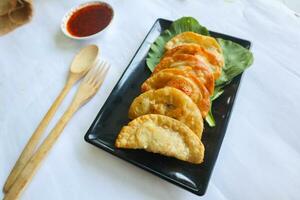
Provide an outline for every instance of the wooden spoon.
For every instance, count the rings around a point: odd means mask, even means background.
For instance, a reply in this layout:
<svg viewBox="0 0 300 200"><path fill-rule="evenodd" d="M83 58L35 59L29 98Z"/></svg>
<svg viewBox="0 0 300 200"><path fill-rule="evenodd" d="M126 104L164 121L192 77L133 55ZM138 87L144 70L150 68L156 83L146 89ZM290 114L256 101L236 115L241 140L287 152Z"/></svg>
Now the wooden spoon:
<svg viewBox="0 0 300 200"><path fill-rule="evenodd" d="M74 58L71 65L68 78L64 87L42 120L29 140L19 158L7 179L3 189L4 193L7 193L15 181L22 170L30 159L38 144L45 129L56 112L59 106L74 84L86 74L90 69L97 61L99 50L96 45L89 45L81 50Z"/></svg>

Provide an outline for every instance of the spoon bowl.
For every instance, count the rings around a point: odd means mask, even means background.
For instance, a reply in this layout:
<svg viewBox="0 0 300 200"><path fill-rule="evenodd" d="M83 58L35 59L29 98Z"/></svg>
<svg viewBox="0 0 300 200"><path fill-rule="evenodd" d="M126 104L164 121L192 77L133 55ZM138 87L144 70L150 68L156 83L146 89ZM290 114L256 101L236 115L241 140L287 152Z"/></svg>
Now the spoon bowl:
<svg viewBox="0 0 300 200"><path fill-rule="evenodd" d="M80 74L84 75L98 60L97 58L99 53L99 48L95 45L90 45L80 50L74 58L71 64L70 71L72 73L76 74Z"/></svg>

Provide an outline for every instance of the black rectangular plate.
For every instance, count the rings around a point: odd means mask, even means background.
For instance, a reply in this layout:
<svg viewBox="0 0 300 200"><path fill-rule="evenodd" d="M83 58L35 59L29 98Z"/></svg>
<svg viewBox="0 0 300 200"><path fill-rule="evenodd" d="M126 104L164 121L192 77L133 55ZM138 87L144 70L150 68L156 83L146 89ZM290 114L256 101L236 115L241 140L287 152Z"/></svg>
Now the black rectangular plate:
<svg viewBox="0 0 300 200"><path fill-rule="evenodd" d="M224 92L218 99L214 101L213 108L213 112L216 122L216 126L212 128L205 124L205 127L202 140L205 146L205 158L203 163L199 165L192 164L172 158L163 156L157 154L149 153L143 150L130 150L118 149L114 147L115 140L121 128L129 122L128 115L128 110L134 98L140 94L140 86L150 75L150 71L146 66L145 60L150 46L161 33L163 31L169 27L172 22L164 19L158 19L153 26L142 43L128 66L103 106L85 136L86 141L110 153L152 173L197 195L204 195L226 131L233 105L242 75L237 77L226 87ZM249 49L251 44L249 41L214 32L209 32L213 37L217 37L233 41Z"/></svg>

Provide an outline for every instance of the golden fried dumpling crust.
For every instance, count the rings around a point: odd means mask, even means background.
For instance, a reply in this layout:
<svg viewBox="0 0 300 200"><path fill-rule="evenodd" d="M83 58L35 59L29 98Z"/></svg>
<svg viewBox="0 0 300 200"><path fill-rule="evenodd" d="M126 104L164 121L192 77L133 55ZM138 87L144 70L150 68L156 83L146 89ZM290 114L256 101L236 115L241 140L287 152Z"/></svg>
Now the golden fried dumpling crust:
<svg viewBox="0 0 300 200"><path fill-rule="evenodd" d="M169 87L165 87L160 89L154 90L150 90L136 97L130 107L129 112L129 118L133 119L146 114L159 114L168 116L178 120L182 122L188 126L195 134L201 138L203 130L203 120L199 109L195 103L193 102L191 98L181 91L175 88Z"/></svg>
<svg viewBox="0 0 300 200"><path fill-rule="evenodd" d="M205 87L208 91L211 96L214 92L215 84L214 78L212 74L206 67L200 66L193 66L195 67L185 66L187 67L182 67L177 69L181 69L191 74L193 74L193 77L196 77L198 81L200 81Z"/></svg>
<svg viewBox="0 0 300 200"><path fill-rule="evenodd" d="M208 36L202 35L194 32L186 31L188 32L184 32L177 35L167 42L165 46L166 49L169 50L175 47L183 44L187 44L192 43L197 44L202 47L209 50L212 49L213 49L220 53L222 52L222 50L215 38Z"/></svg>
<svg viewBox="0 0 300 200"><path fill-rule="evenodd" d="M204 85L194 74L194 72L191 67L183 67L179 69L173 68L168 68L160 71L149 78L143 83L141 88L143 92L153 89L158 89L167 86L176 88L182 91L186 94L196 103L199 108L204 118L206 116L210 108L210 95L208 91Z"/></svg>
<svg viewBox="0 0 300 200"><path fill-rule="evenodd" d="M191 67L193 69L189 71L199 78L199 79L205 86L211 95L213 94L214 90L214 85L215 81L214 77L212 73L207 66L203 65L195 56L186 54L176 54L178 55L174 55L171 57L164 57L160 62L155 68L153 74L153 75L158 72L164 69L168 68L172 68L181 69L187 66Z"/></svg>
<svg viewBox="0 0 300 200"><path fill-rule="evenodd" d="M175 55L182 54L187 54L195 56L199 59L202 64L203 62L205 66L209 67L213 73L214 74L214 78L217 79L220 77L224 63L221 59L221 61L217 59L217 57L212 53L206 50L202 47L198 45L194 44L190 43L192 44L185 44L177 46L176 47L169 50L164 54L164 57L171 57Z"/></svg>
<svg viewBox="0 0 300 200"><path fill-rule="evenodd" d="M222 67L224 64L224 59L221 47L220 46L214 37L206 36L192 32L184 32L182 33L177 35L167 42L165 46L166 50L169 50L178 46L185 44L194 44L198 45L202 47L206 50L214 54L219 62L222 63Z"/></svg>
<svg viewBox="0 0 300 200"><path fill-rule="evenodd" d="M203 118L205 118L207 115L209 111L210 107L210 94L208 90L205 86L204 83L194 74L196 74L201 70L197 67L195 67L195 69L192 68L188 66L189 67L181 67L180 69L170 68L162 70L161 72L176 74L180 74L184 76L189 77L197 85L201 95L199 95L196 93L199 98L197 98L199 99L194 101L197 105L201 112ZM174 80L173 85L175 86L172 86L172 82L169 86L173 87L176 86L176 82ZM212 84L213 86L215 85L213 84Z"/></svg>
<svg viewBox="0 0 300 200"><path fill-rule="evenodd" d="M154 69L153 73L155 73L163 69L168 68L175 68L183 66L206 66L204 62L202 62L195 56L187 54L176 54L178 55L174 55L171 57L165 57L161 59Z"/></svg>
<svg viewBox="0 0 300 200"><path fill-rule="evenodd" d="M196 84L192 77L191 79L192 74L190 75L179 69L170 68L168 69L162 70L159 72L150 77L143 83L141 87L141 91L144 92L149 90L153 90L165 87L166 86L177 88L186 94L196 103L202 99L202 95L197 83Z"/></svg>
<svg viewBox="0 0 300 200"><path fill-rule="evenodd" d="M183 123L179 121L166 116L154 114L148 114L137 118L132 121L126 126L122 128L116 140L115 145L118 148L140 149L144 149L149 152L158 153L167 156L174 157L181 160L186 161L197 164L202 163L204 158L204 146L198 137Z"/></svg>

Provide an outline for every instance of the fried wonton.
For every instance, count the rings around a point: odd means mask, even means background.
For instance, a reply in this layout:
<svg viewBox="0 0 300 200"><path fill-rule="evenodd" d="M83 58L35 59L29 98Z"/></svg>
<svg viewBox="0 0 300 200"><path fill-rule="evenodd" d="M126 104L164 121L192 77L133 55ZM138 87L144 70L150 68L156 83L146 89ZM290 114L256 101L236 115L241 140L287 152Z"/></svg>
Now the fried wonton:
<svg viewBox="0 0 300 200"><path fill-rule="evenodd" d="M206 36L192 32L184 32L182 33L177 35L167 42L165 46L166 50L169 50L181 45L188 44L196 44L215 55L216 59L220 62L222 67L224 64L224 59L221 47L220 46L215 38L208 36Z"/></svg>
<svg viewBox="0 0 300 200"><path fill-rule="evenodd" d="M223 59L222 61L218 60L216 56L212 53L206 50L202 47L198 45L192 43L190 44L185 44L177 46L176 47L169 50L164 54L164 57L171 57L175 55L182 54L187 54L195 56L200 60L200 62L209 67L213 73L214 74L214 78L217 79L219 78L221 74L222 68L224 64Z"/></svg>
<svg viewBox="0 0 300 200"><path fill-rule="evenodd" d="M205 66L205 63L200 60L195 56L187 54L176 54L178 55L174 55L171 57L163 57L154 69L153 73L155 73L163 69L168 68L174 68L184 66Z"/></svg>
<svg viewBox="0 0 300 200"><path fill-rule="evenodd" d="M169 87L165 87L160 89L154 90L150 90L136 97L130 107L129 112L129 118L133 119L146 114L159 114L168 116L178 120L182 122L188 126L197 136L201 137L203 130L203 121L200 110L190 97L181 91L175 88Z"/></svg>
<svg viewBox="0 0 300 200"><path fill-rule="evenodd" d="M181 160L186 161L197 164L202 163L204 158L204 147L202 143L198 137L183 123L179 121L166 116L154 114L147 114L149 115L144 115L133 120L128 125L123 127L118 136L114 145L119 148L140 149L144 149L149 152L158 153L167 156L174 157Z"/></svg>
<svg viewBox="0 0 300 200"><path fill-rule="evenodd" d="M141 91L144 92L149 90L153 90L165 87L166 86L173 87L178 89L182 91L186 94L196 103L203 98L200 90L196 83L195 82L188 74L183 71L179 69L175 69L171 68L169 69L161 70L161 71L148 78L142 85L141 87Z"/></svg>
<svg viewBox="0 0 300 200"><path fill-rule="evenodd" d="M169 68L173 68L182 69L182 68L187 66L192 67L192 68L194 72L193 72L207 88L210 94L213 94L214 88L214 84L215 80L212 71L195 56L186 54L176 54L178 55L174 55L171 57L164 57L160 62L155 68L153 72L153 75L158 72L164 69Z"/></svg>
<svg viewBox="0 0 300 200"><path fill-rule="evenodd" d="M143 83L141 88L142 92L153 89L158 89L167 86L176 88L182 91L190 97L196 104L199 108L203 116L205 117L210 107L210 96L207 89L201 81L195 76L194 72L191 67L183 67L179 69L173 68L168 68L160 71L149 78Z"/></svg>

